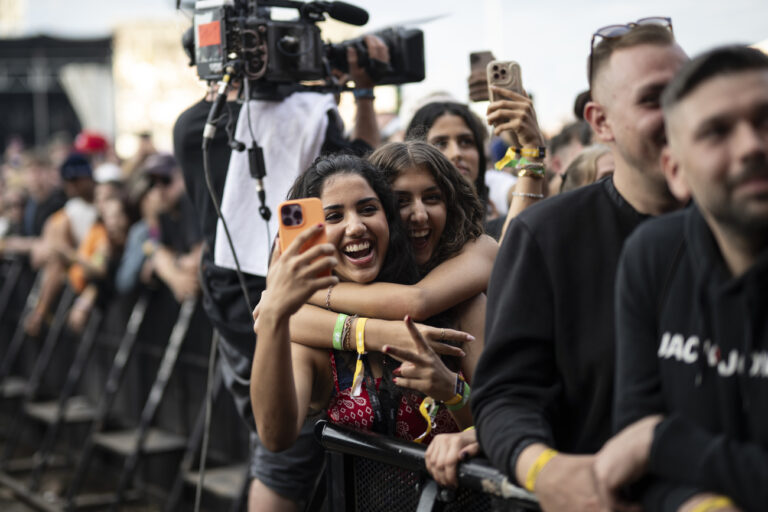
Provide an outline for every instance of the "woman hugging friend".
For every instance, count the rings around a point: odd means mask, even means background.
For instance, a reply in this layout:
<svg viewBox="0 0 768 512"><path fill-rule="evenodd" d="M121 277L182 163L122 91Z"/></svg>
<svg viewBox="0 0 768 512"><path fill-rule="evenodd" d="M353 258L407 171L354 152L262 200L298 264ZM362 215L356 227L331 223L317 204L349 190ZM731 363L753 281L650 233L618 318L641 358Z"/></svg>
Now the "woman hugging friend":
<svg viewBox="0 0 768 512"><path fill-rule="evenodd" d="M291 445L309 411L326 409L332 421L344 423L350 416L348 408L373 399L375 413L352 425L428 442L434 433L457 431L473 425L469 408L465 406L475 362L481 350L485 307L484 293L497 245L481 232L482 207L471 186L439 151L425 143L411 142L386 145L371 156L372 166L354 158L337 156L319 159L296 183L291 197L319 196L325 209L328 243L304 254L297 254L298 241L276 259L269 275L267 291L258 309L258 335L251 385L255 416L262 440L270 449L281 449ZM365 341L364 384L358 397L350 397L356 352L333 351L328 355L335 326L342 326L347 339L362 331ZM437 443L428 454L446 476L444 483L455 483L455 465L460 449L477 450L473 432L467 432L461 442ZM434 430L427 435L428 423L418 414L419 404L426 396L443 405L432 422ZM334 266L334 277L315 278L319 266ZM399 321L407 314L421 321L429 319L430 326ZM397 200L395 205L384 177L392 184ZM302 303L307 300L336 312ZM452 355L443 361L435 352ZM320 253L327 256L310 264ZM343 348L355 350L353 341ZM461 344L456 348L442 341Z"/></svg>

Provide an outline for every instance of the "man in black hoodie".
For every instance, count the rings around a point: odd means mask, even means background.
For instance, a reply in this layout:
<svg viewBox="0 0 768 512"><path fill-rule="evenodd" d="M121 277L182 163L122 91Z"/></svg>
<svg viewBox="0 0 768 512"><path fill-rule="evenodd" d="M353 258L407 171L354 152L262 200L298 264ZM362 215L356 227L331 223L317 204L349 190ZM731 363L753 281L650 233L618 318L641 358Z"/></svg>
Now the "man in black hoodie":
<svg viewBox="0 0 768 512"><path fill-rule="evenodd" d="M471 402L481 445L493 464L517 482L535 492L545 510L602 510L592 474L593 455L610 436L614 364L613 298L615 273L622 244L636 226L649 217L678 207L678 202L669 192L658 162L665 138L659 99L662 90L688 58L673 38L669 19L658 19L652 24L630 24L597 33L601 38L590 59L592 100L584 110L598 140L610 146L617 166L613 177L531 206L511 222L496 260L489 286L486 327L486 346L476 369Z"/></svg>
<svg viewBox="0 0 768 512"><path fill-rule="evenodd" d="M617 369L615 427L624 429L598 453L596 471L606 502L613 503L620 487L647 472L650 477L642 495L646 510L765 510L768 505L768 342L768 124L768 56L755 49L734 46L715 49L688 63L663 94L663 107L669 140L661 161L672 191L680 198L692 197L695 203L685 210L647 223L627 241L617 276Z"/></svg>

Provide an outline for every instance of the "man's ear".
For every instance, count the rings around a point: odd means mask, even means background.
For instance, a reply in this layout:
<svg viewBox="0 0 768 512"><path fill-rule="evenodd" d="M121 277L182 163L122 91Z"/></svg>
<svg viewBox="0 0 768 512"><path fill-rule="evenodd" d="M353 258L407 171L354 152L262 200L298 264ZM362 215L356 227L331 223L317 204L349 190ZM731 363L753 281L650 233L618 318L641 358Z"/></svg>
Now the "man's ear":
<svg viewBox="0 0 768 512"><path fill-rule="evenodd" d="M584 118L590 125L595 135L598 140L605 143L612 142L614 138L610 125L607 120L604 106L594 101L589 101L584 108Z"/></svg>
<svg viewBox="0 0 768 512"><path fill-rule="evenodd" d="M662 149L661 156L661 167L667 181L670 191L680 202L685 203L689 201L691 197L691 192L683 171L682 171L678 162L670 148L669 143Z"/></svg>

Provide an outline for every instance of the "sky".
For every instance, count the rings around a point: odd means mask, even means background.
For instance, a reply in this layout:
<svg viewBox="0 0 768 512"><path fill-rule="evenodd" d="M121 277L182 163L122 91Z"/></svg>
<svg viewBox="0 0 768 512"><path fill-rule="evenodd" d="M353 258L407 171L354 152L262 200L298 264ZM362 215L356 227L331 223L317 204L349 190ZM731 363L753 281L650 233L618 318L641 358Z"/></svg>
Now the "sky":
<svg viewBox="0 0 768 512"><path fill-rule="evenodd" d="M668 16L672 18L676 38L685 51L693 55L716 45L736 42L752 44L768 40L768 0L653 0L631 1L603 0L541 0L524 2L517 0L360 0L349 2L369 10L370 22L363 30L371 30L391 25L414 24L425 31L427 79L422 83L405 85L402 90L406 108L419 98L434 91L447 91L460 101L467 101L466 78L469 72L469 52L491 50L499 60L516 60L521 66L524 87L534 95L539 122L545 130L551 132L573 118L572 107L575 96L587 87L586 66L591 35L595 29L606 25L623 23L647 16ZM175 0L28 0L24 20L25 34L42 33L78 37L107 35L115 24L131 19L173 18L179 16L175 11Z"/></svg>

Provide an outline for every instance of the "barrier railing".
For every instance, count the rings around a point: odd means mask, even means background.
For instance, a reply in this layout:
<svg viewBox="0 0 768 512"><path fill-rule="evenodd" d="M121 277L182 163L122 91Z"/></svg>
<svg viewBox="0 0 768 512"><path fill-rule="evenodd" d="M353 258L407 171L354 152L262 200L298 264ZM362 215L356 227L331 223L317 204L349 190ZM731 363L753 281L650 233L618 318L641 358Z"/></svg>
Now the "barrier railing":
<svg viewBox="0 0 768 512"><path fill-rule="evenodd" d="M422 512L440 510L444 512L486 510L509 512L540 510L534 495L510 483L507 478L483 459L475 459L458 464L458 489L440 488L427 472L424 457L426 448L418 444L369 433L364 433L319 420L315 428L315 434L321 444L330 452L327 477L329 510L360 511L397 510Z"/></svg>

